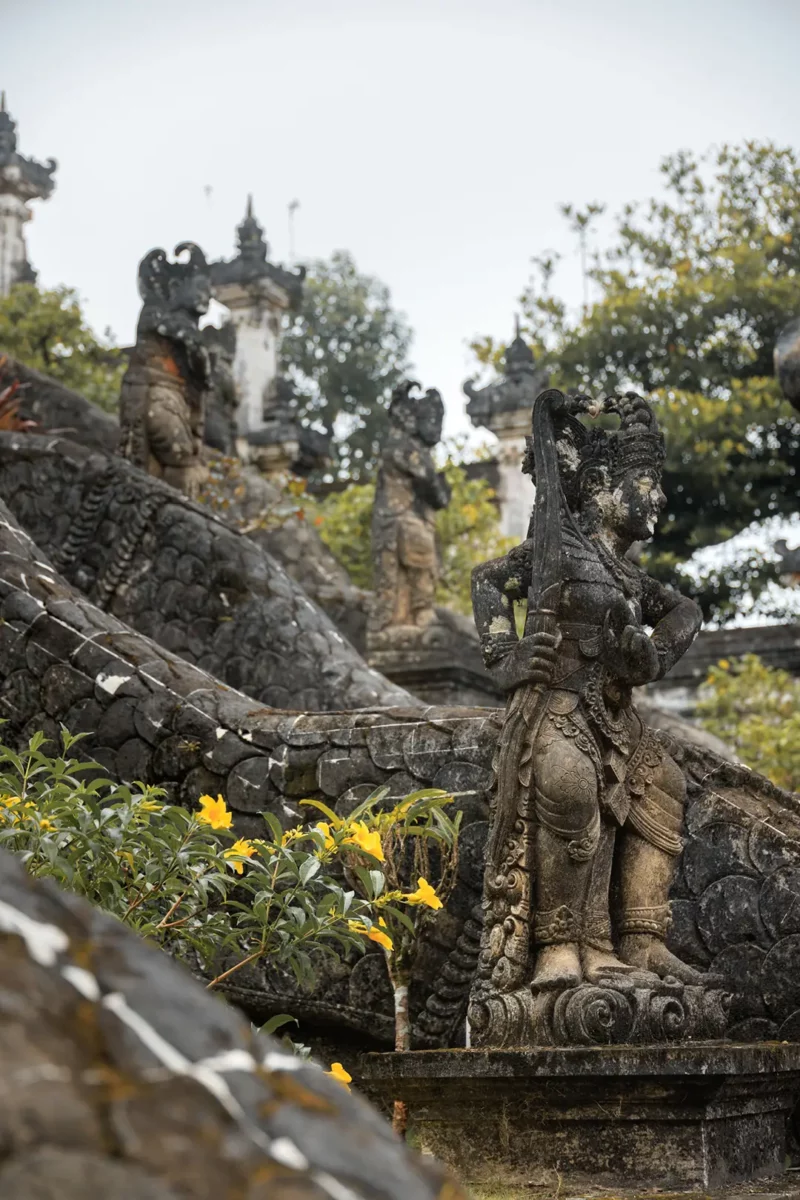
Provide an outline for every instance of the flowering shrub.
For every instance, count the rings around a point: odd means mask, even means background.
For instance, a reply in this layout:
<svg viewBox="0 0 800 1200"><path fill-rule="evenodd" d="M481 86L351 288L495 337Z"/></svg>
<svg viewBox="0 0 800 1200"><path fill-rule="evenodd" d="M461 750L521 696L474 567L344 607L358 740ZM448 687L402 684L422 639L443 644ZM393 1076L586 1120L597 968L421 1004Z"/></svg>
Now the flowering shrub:
<svg viewBox="0 0 800 1200"><path fill-rule="evenodd" d="M264 813L264 838L237 838L223 797L201 796L195 813L165 803L160 789L116 784L102 777L99 765L68 757L79 739L62 730L63 756L54 759L43 753L44 735L36 734L19 754L0 744L0 846L19 854L31 875L47 876L111 913L176 956L198 964L216 986L241 967L260 958L290 965L301 984L313 981L312 951L349 952L372 939L389 952L416 927L406 912L441 904L429 883L421 877L414 891L403 888L396 867L386 862L386 838L438 837L458 827L443 817L440 806L450 798L440 792L418 792L386 812L374 811L386 792L378 793L344 821L325 808L326 822L285 831L275 817ZM215 974L222 958L226 968Z"/></svg>
<svg viewBox="0 0 800 1200"><path fill-rule="evenodd" d="M373 900L380 910L377 921L368 928L363 921L350 920L350 929L378 943L384 951L395 1005L395 1049L401 1051L411 1049L408 991L421 926L435 910L441 909L455 881L458 856L458 837L461 813L452 821L443 809L453 798L437 789L424 789L410 795L386 812L377 808L388 790L378 791L344 821L324 805L310 801L330 819L316 825L326 842L340 836L343 849L354 844L382 867L380 873L355 863L350 870L362 895ZM395 1100L392 1125L399 1135L405 1135L408 1119L407 1105ZM438 881L435 889L427 879L433 873ZM410 878L418 884L413 891L407 890Z"/></svg>

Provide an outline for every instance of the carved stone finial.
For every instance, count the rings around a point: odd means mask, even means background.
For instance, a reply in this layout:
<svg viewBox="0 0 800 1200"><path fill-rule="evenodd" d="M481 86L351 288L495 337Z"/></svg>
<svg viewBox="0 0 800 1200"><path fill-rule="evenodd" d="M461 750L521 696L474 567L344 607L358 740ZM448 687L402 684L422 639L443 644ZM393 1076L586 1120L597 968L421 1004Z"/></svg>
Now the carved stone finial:
<svg viewBox="0 0 800 1200"><path fill-rule="evenodd" d="M269 246L263 235L263 228L256 219L253 213L253 204L252 195L248 194L245 217L237 228L237 242L239 254L242 258L256 262L266 262L269 250Z"/></svg>
<svg viewBox="0 0 800 1200"><path fill-rule="evenodd" d="M536 396L548 383L548 372L537 364L532 350L521 335L519 317L515 316L515 336L504 353L502 378L478 390L471 379L465 382L463 389L469 400L466 410L474 426L487 428L501 436L506 430L528 425Z"/></svg>
<svg viewBox="0 0 800 1200"><path fill-rule="evenodd" d="M201 248L190 241L177 246L173 263L162 248L154 249L142 258L137 276L143 305L137 328L137 340L120 390L120 441L118 453L194 498L207 472L203 460L204 424L207 395L212 383L208 345L199 328L199 317L209 309L210 293L209 267Z"/></svg>

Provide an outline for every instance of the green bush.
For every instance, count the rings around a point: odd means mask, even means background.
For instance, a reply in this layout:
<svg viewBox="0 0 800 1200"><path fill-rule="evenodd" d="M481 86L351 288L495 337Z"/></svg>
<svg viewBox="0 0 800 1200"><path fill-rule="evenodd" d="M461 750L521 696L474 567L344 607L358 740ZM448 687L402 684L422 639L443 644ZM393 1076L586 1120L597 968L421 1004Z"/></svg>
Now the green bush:
<svg viewBox="0 0 800 1200"><path fill-rule="evenodd" d="M726 742L744 763L781 786L793 790L800 788L800 683L785 671L767 667L758 656L751 654L734 661L722 660L710 670L707 680L701 689L697 712L703 727Z"/></svg>
<svg viewBox="0 0 800 1200"><path fill-rule="evenodd" d="M406 912L421 904L437 907L436 893L404 888L393 870L387 869L382 845L388 835L441 839L450 829L457 830L439 811L451 798L439 791L417 792L387 811L375 811L386 791L376 793L345 820L328 813L332 820L285 831L274 816L264 813L264 838L241 839L232 831L232 817L222 797L200 796L196 813L165 803L161 790L141 785L121 786L103 777L99 765L69 757L78 739L63 730L63 755L46 755L44 734L35 734L22 752L0 745L0 846L19 855L32 875L50 877L158 943L172 955L198 965L215 986L244 965L261 958L290 966L301 984L313 982L312 951L347 953L375 940L390 955L393 947L389 929L414 927Z"/></svg>

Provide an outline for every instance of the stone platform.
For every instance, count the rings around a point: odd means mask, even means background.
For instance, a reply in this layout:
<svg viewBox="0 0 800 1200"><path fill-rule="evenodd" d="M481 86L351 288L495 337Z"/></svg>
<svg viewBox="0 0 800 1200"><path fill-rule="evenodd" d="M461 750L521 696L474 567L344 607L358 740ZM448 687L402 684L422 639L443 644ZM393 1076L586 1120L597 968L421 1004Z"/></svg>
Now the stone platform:
<svg viewBox="0 0 800 1200"><path fill-rule="evenodd" d="M709 1189L781 1173L786 1164L788 1118L800 1094L800 1043L739 1044L709 1042L674 1045L534 1048L529 1050L453 1050L364 1055L355 1074L358 1086L375 1100L407 1100L412 1120L424 1146L467 1178L475 1172L498 1181L554 1170L568 1182L586 1181L620 1187Z"/></svg>

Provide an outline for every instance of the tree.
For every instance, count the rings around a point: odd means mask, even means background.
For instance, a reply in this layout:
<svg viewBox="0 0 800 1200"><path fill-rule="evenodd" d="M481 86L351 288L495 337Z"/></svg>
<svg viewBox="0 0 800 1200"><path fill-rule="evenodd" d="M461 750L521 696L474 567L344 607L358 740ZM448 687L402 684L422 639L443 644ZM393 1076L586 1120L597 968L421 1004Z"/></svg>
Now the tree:
<svg viewBox="0 0 800 1200"><path fill-rule="evenodd" d="M320 427L330 435L336 434L337 473L354 481L364 481L374 472L378 449L387 424L386 411L392 390L409 371L408 354L412 333L404 317L391 307L389 290L380 280L360 273L350 253L337 250L329 260L316 260L309 263L300 310L287 318L281 349L282 365L294 383L299 399L299 416L304 424Z"/></svg>
<svg viewBox="0 0 800 1200"><path fill-rule="evenodd" d="M513 544L500 534L497 508L493 502L494 492L485 479L470 479L462 466L451 457L445 462L444 470L452 489L450 504L435 515L442 569L436 596L437 602L465 615L471 615L470 583L473 566L503 553ZM368 589L372 586L371 522L375 491L374 483L352 484L341 492L331 494L316 505L316 512L311 515L323 540L348 573L356 586Z"/></svg>
<svg viewBox="0 0 800 1200"><path fill-rule="evenodd" d="M747 765L763 774L780 786L794 790L800 785L800 683L783 670L769 668L754 654L735 661L722 660L712 669L700 693L696 712L703 727L726 742Z"/></svg>
<svg viewBox="0 0 800 1200"><path fill-rule="evenodd" d="M125 356L114 345L109 331L99 340L86 323L75 290L65 287L41 291L33 284L18 284L12 287L8 296L0 298L0 352L8 354L27 366L45 373L110 412L116 411L121 381L126 365Z"/></svg>
<svg viewBox="0 0 800 1200"><path fill-rule="evenodd" d="M763 585L763 574L747 564L742 579L718 576L694 585L679 567L697 548L727 539L753 521L797 510L797 479L800 468L800 419L782 398L773 376L772 353L778 331L800 307L800 167L793 150L750 141L740 146L726 146L699 159L681 151L662 162L665 195L641 205L629 204L617 219L609 248L595 257L589 275L600 295L584 315L574 319L550 287L557 258L551 255L535 260L535 276L523 297L528 336L553 364L556 384L596 392L629 385L653 395L669 442L664 484L669 503L646 559L649 571L696 592L708 616L730 617L737 588ZM487 338L475 346L483 361L494 361L499 349ZM586 222L599 212L593 205ZM575 229L578 217L568 210Z"/></svg>

